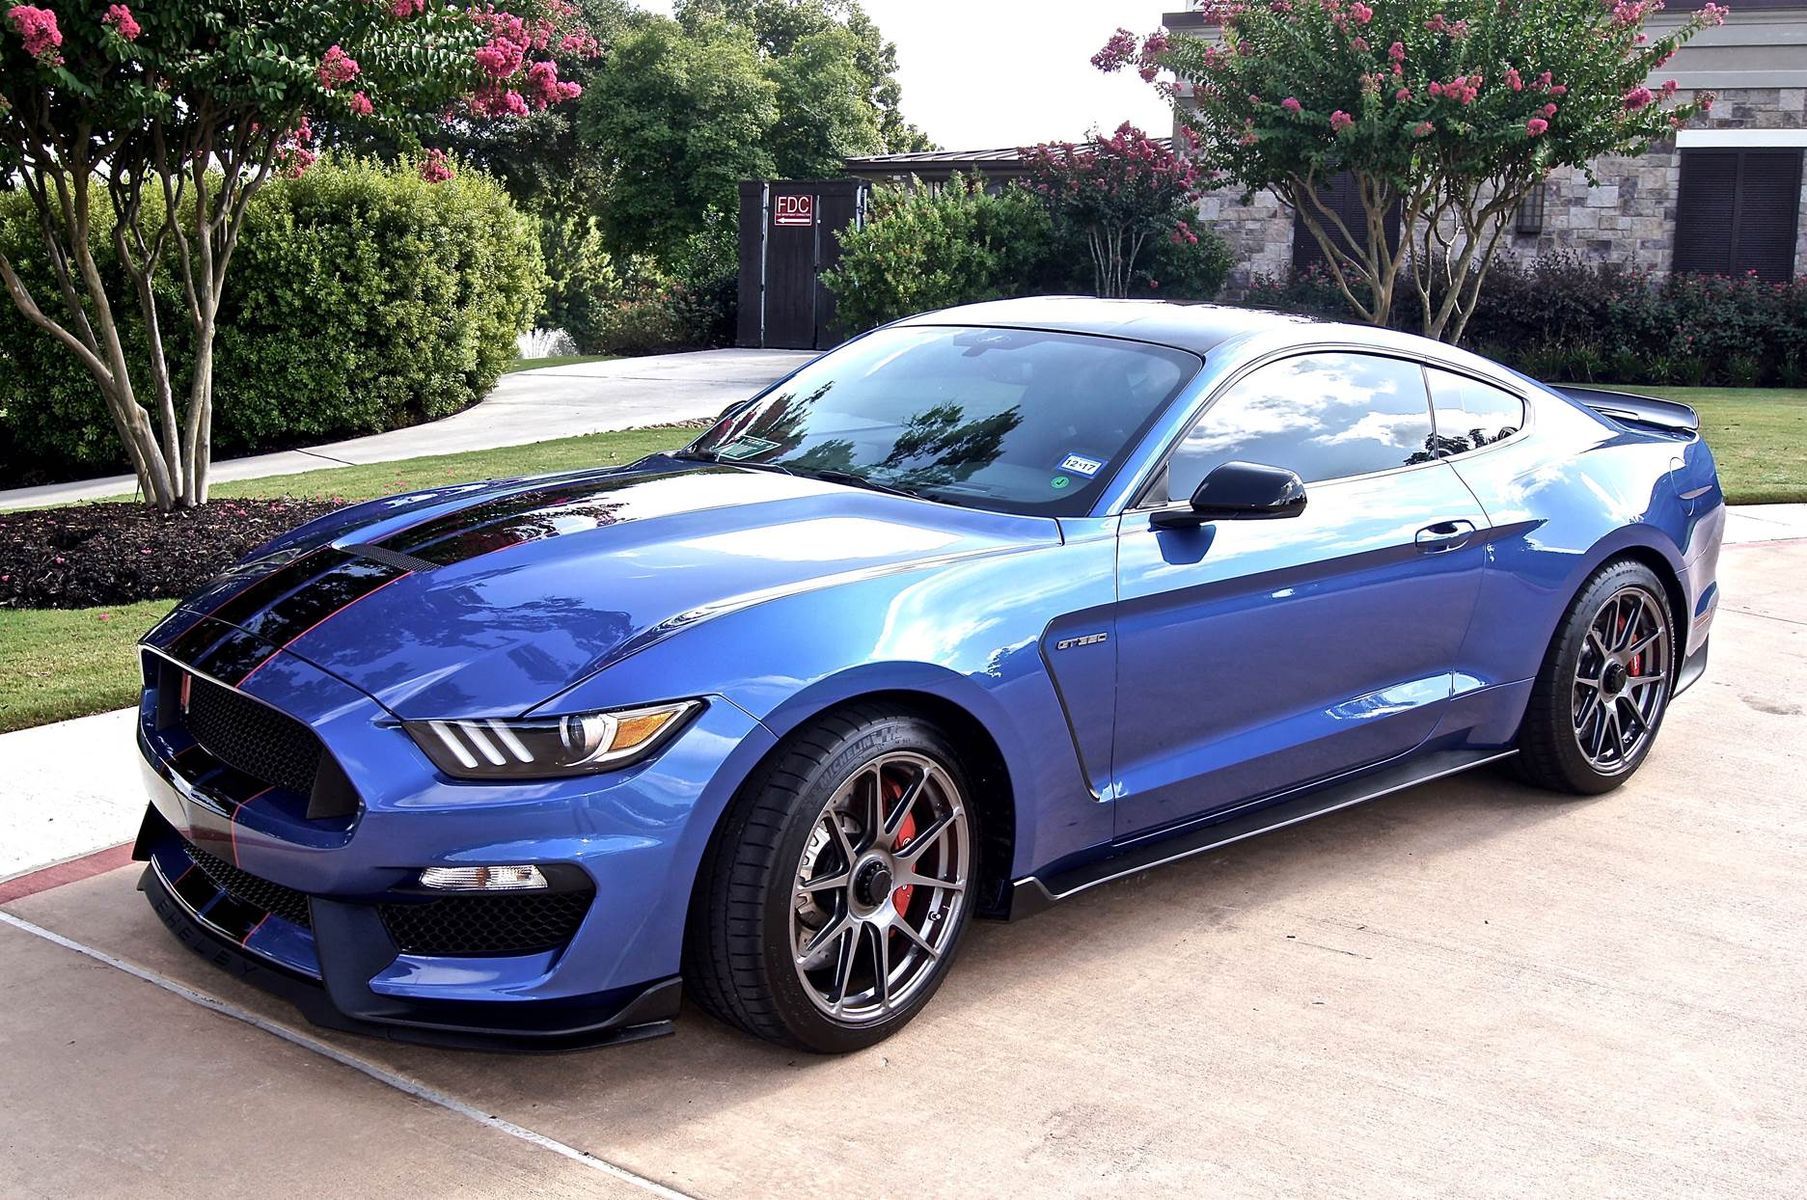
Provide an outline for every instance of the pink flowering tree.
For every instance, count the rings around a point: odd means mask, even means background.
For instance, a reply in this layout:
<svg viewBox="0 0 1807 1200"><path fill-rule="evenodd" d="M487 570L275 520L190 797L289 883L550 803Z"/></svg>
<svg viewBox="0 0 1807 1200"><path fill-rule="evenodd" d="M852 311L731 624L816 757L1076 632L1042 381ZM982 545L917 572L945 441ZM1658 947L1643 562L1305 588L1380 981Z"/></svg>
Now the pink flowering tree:
<svg viewBox="0 0 1807 1200"><path fill-rule="evenodd" d="M597 53L570 0L541 0L523 11L431 0L142 0L137 4L49 0L23 5L0 0L0 189L26 192L36 216L36 239L0 247L0 280L19 312L85 364L111 416L147 500L166 510L206 502L210 464L216 319L248 202L274 175L304 171L316 158L309 116L352 116L402 131L543 108L574 98L578 88L559 79L559 63ZM171 369L170 339L180 339L193 366L179 379ZM430 153L420 166L428 180L449 178L452 166ZM120 318L135 309L145 345L135 346ZM181 302L171 303L163 279L174 279ZM104 266L97 245L112 251Z"/></svg>
<svg viewBox="0 0 1807 1200"><path fill-rule="evenodd" d="M1672 82L1648 86L1676 50L1703 27L1723 21L1725 10L1710 3L1662 38L1647 36L1644 24L1659 0L1256 0L1207 6L1220 38L1134 37L1121 30L1093 61L1104 70L1135 69L1174 99L1180 123L1197 135L1201 168L1213 185L1272 191L1295 209L1324 252L1331 273L1354 312L1377 325L1391 321L1403 279L1425 335L1459 341L1506 228L1524 197L1559 166L1587 171L1599 156L1638 154L1710 105L1711 96L1679 97ZM1361 198L1361 219L1349 221L1326 200L1329 181L1347 172ZM1402 240L1389 237L1389 213L1400 213Z"/></svg>
<svg viewBox="0 0 1807 1200"><path fill-rule="evenodd" d="M1153 139L1126 122L1109 136L1094 136L1088 143L1048 143L1024 149L1023 157L1029 169L1029 186L1045 200L1054 219L1083 237L1091 252L1096 293L1102 297L1129 296L1137 259L1150 238L1163 237L1198 242L1188 217L1199 195L1197 169L1189 155L1176 154L1166 142Z"/></svg>

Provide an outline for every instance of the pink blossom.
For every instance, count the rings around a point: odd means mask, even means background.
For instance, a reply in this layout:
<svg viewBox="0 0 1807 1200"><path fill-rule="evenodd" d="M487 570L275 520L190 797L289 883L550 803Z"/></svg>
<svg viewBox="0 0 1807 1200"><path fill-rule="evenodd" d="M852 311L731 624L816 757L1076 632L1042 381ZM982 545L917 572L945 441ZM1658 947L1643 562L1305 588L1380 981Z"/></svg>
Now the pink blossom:
<svg viewBox="0 0 1807 1200"><path fill-rule="evenodd" d="M1364 38L1358 36L1350 40L1350 45L1351 49L1358 53L1365 53L1369 51L1370 47Z"/></svg>
<svg viewBox="0 0 1807 1200"><path fill-rule="evenodd" d="M424 11L426 0L392 0L389 9L391 15L397 19L407 19Z"/></svg>
<svg viewBox="0 0 1807 1200"><path fill-rule="evenodd" d="M1705 25L1716 26L1723 23L1729 13L1729 8L1715 3L1707 3L1702 8L1701 15Z"/></svg>
<svg viewBox="0 0 1807 1200"><path fill-rule="evenodd" d="M454 172L444 151L439 149L429 149L425 154L419 166L419 173L422 179L432 185L448 181L454 177Z"/></svg>
<svg viewBox="0 0 1807 1200"><path fill-rule="evenodd" d="M356 78L360 71L358 63L349 56L339 44L333 44L327 51L316 72L319 83L325 90L331 90Z"/></svg>
<svg viewBox="0 0 1807 1200"><path fill-rule="evenodd" d="M1125 66L1135 57L1137 50L1137 40L1135 35L1125 28L1119 27L1111 36L1106 43L1090 60L1094 67L1107 73L1115 72Z"/></svg>
<svg viewBox="0 0 1807 1200"><path fill-rule="evenodd" d="M1529 137L1537 137L1546 132L1549 126L1545 119L1533 117L1526 122L1526 130Z"/></svg>
<svg viewBox="0 0 1807 1200"><path fill-rule="evenodd" d="M1423 121L1413 128L1413 136L1421 138L1429 135L1435 131L1435 127L1433 123L1428 121Z"/></svg>
<svg viewBox="0 0 1807 1200"><path fill-rule="evenodd" d="M1372 21L1374 14L1373 9L1360 0L1356 0L1349 7L1349 16L1358 24L1365 25Z"/></svg>
<svg viewBox="0 0 1807 1200"><path fill-rule="evenodd" d="M350 111L357 116L369 116L373 111L374 107L366 92L360 91L354 94L349 102Z"/></svg>
<svg viewBox="0 0 1807 1200"><path fill-rule="evenodd" d="M128 6L121 4L110 4L101 18L103 26L110 28L126 41L134 41L140 36L142 29Z"/></svg>
<svg viewBox="0 0 1807 1200"><path fill-rule="evenodd" d="M1402 63L1406 57L1405 50L1402 42L1396 41L1390 45L1388 53L1389 59L1395 63Z"/></svg>
<svg viewBox="0 0 1807 1200"><path fill-rule="evenodd" d="M1338 134L1354 125L1354 119L1345 111L1338 109L1331 114L1330 123L1332 130Z"/></svg>
<svg viewBox="0 0 1807 1200"><path fill-rule="evenodd" d="M1515 92L1522 91L1524 84L1518 71L1515 67L1507 69L1506 76L1506 81L1511 90Z"/></svg>
<svg viewBox="0 0 1807 1200"><path fill-rule="evenodd" d="M1547 118L1552 117L1558 112L1558 106L1553 103L1547 103L1542 110L1543 115Z"/></svg>
<svg viewBox="0 0 1807 1200"><path fill-rule="evenodd" d="M17 5L7 10L8 21L19 35L27 53L44 65L59 65L62 60L59 51L63 38L57 23L56 14L51 10L28 5Z"/></svg>
<svg viewBox="0 0 1807 1200"><path fill-rule="evenodd" d="M1640 86L1627 92L1623 97L1623 103L1626 111L1636 111L1650 104L1654 98L1653 94L1649 88L1644 86Z"/></svg>
<svg viewBox="0 0 1807 1200"><path fill-rule="evenodd" d="M1294 114L1298 114L1302 108L1301 103L1295 98L1290 96L1281 101L1281 107L1288 112Z"/></svg>
<svg viewBox="0 0 1807 1200"><path fill-rule="evenodd" d="M1410 88L1404 87L1400 87L1396 92L1394 97L1396 101L1402 103L1407 102L1413 99L1413 93Z"/></svg>

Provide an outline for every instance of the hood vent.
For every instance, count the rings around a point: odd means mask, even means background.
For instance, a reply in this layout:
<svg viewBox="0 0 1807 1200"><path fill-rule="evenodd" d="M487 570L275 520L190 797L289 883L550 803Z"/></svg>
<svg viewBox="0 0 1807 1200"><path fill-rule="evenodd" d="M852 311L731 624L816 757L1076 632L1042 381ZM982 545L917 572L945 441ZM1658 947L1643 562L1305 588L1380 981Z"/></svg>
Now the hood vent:
<svg viewBox="0 0 1807 1200"><path fill-rule="evenodd" d="M343 552L409 572L429 572L435 570L439 564L404 553L373 544L355 544L341 547Z"/></svg>

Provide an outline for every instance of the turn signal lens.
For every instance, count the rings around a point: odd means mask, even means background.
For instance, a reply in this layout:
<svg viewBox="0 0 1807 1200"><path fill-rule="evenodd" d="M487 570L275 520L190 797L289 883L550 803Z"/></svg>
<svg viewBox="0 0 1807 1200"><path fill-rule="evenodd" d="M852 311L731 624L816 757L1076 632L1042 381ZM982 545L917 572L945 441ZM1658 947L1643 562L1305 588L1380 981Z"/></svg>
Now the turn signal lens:
<svg viewBox="0 0 1807 1200"><path fill-rule="evenodd" d="M459 779L556 777L596 772L621 767L649 754L680 729L702 705L700 701L688 700L642 708L539 718L406 721L403 727L440 770Z"/></svg>
<svg viewBox="0 0 1807 1200"><path fill-rule="evenodd" d="M420 883L425 887L443 890L474 891L510 891L544 889L550 886L543 873L535 865L506 865L500 866L452 867L435 867L423 869L420 874Z"/></svg>

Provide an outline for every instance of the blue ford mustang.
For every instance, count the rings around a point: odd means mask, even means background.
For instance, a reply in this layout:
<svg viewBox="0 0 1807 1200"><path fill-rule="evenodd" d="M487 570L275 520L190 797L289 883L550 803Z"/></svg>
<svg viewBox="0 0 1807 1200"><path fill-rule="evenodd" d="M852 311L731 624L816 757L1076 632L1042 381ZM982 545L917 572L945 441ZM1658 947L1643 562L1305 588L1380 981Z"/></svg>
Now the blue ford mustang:
<svg viewBox="0 0 1807 1200"><path fill-rule="evenodd" d="M844 345L727 413L687 448L627 466L418 492L346 508L265 546L175 611L144 642L140 744L152 801L137 846L151 903L174 932L212 959L289 995L319 1023L441 1043L563 1048L667 1033L683 989L708 1011L762 1037L823 1052L856 1049L892 1033L924 1006L948 970L971 916L1018 917L1118 876L1509 756L1529 782L1577 794L1614 788L1648 756L1669 700L1704 670L1724 509L1712 458L1686 406L1624 394L1550 389L1461 350L1402 335L1217 307L1042 298L970 306L902 321Z"/></svg>

